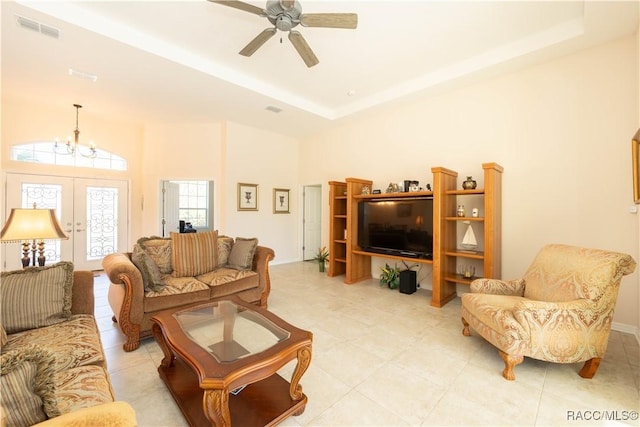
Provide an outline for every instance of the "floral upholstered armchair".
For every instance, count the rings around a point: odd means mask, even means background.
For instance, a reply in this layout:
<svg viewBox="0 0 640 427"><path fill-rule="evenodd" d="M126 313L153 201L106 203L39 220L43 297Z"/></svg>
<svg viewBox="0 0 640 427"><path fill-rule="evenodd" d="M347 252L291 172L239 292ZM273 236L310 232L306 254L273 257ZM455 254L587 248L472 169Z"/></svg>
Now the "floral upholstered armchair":
<svg viewBox="0 0 640 427"><path fill-rule="evenodd" d="M471 293L462 295L462 311L463 335L470 336L469 326L497 348L505 364L503 375L507 380L515 380L514 367L523 361L524 356L556 363L572 363L585 362L579 374L585 378L592 378L595 374L606 349L621 278L634 271L636 263L631 256L621 253L556 244L551 244L542 248L522 278L515 280L478 279L471 283Z"/></svg>

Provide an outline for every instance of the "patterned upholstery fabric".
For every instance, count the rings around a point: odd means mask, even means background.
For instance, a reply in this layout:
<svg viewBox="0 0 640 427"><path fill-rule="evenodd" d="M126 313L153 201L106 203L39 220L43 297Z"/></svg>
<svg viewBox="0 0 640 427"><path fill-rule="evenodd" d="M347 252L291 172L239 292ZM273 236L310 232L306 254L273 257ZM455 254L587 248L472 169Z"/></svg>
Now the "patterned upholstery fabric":
<svg viewBox="0 0 640 427"><path fill-rule="evenodd" d="M211 272L198 276L197 279L202 282L206 283L213 287L227 283L240 280L248 277L257 276L256 272L249 270L240 270L228 268L219 268Z"/></svg>
<svg viewBox="0 0 640 427"><path fill-rule="evenodd" d="M174 277L170 275L164 275L163 277L166 287L160 291L149 291L145 292L145 297L150 298L166 296L187 293L203 290L208 290L208 286L200 281L193 277Z"/></svg>
<svg viewBox="0 0 640 427"><path fill-rule="evenodd" d="M115 399L111 386L108 374L101 366L82 366L62 371L55 374L56 389L55 395L59 411L63 414L79 409L97 405L114 401Z"/></svg>
<svg viewBox="0 0 640 427"><path fill-rule="evenodd" d="M0 400L4 414L6 425L11 426L29 426L45 420L49 416L60 416L54 393L55 387L53 362L56 356L49 350L32 344L16 350L4 352L0 358L1 373L0 390Z"/></svg>
<svg viewBox="0 0 640 427"><path fill-rule="evenodd" d="M170 274L172 271L172 258L171 238L166 238L154 236L149 237L145 237L138 239L137 244L139 244L144 251L153 259L162 274Z"/></svg>
<svg viewBox="0 0 640 427"><path fill-rule="evenodd" d="M636 264L630 255L601 250L554 244L543 247L524 276L524 283L510 285L498 280L472 282L471 293L462 295L462 316L474 330L499 349L510 355L526 356L541 360L560 363L574 363L602 357L606 350L615 305L621 278L634 271ZM524 284L524 297L508 295L505 289L514 288L514 295L519 295ZM495 290L497 295L477 292L487 292Z"/></svg>
<svg viewBox="0 0 640 427"><path fill-rule="evenodd" d="M92 315L74 315L71 319L65 322L50 326L26 331L10 335L3 351L8 351L21 348L29 344L39 345L47 348L55 354L54 366L57 371L93 364L102 366L106 365L98 330Z"/></svg>
<svg viewBox="0 0 640 427"><path fill-rule="evenodd" d="M255 251L258 244L258 238L245 238L237 237L234 243L229 256L228 266L240 270L249 270L252 268Z"/></svg>
<svg viewBox="0 0 640 427"><path fill-rule="evenodd" d="M206 273L215 269L217 265L217 231L210 231L201 233L179 233L171 232L173 276L176 277L191 277Z"/></svg>
<svg viewBox="0 0 640 427"><path fill-rule="evenodd" d="M72 297L73 265L69 262L61 262L45 267L33 267L21 270L2 272L0 280L1 307L2 324L8 334L49 325L65 321L71 314Z"/></svg>
<svg viewBox="0 0 640 427"><path fill-rule="evenodd" d="M218 236L217 244L218 244L217 251L218 249L218 267L222 267L226 266L228 262L229 256L231 252L233 244L233 238L225 236Z"/></svg>
<svg viewBox="0 0 640 427"><path fill-rule="evenodd" d="M162 278L160 270L158 266L151 256L143 249L141 245L135 244L133 250L131 259L135 266L140 270L143 280L145 291L151 290L156 291L161 291L166 285Z"/></svg>

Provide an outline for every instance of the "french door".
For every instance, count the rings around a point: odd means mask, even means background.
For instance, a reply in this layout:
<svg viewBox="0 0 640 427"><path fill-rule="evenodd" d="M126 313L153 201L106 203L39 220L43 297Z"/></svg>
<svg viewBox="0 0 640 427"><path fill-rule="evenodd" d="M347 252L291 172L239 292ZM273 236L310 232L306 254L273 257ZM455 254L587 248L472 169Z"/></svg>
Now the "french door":
<svg viewBox="0 0 640 427"><path fill-rule="evenodd" d="M62 260L73 261L75 270L100 270L103 257L114 252L124 252L128 246L128 185L126 181L17 174L8 173L7 178L5 207L7 219L11 208L32 208L34 204L38 208L54 209L68 240L60 240L46 241L45 247L46 265ZM3 265L7 271L23 267L20 261L21 247L20 243L11 243L5 247Z"/></svg>

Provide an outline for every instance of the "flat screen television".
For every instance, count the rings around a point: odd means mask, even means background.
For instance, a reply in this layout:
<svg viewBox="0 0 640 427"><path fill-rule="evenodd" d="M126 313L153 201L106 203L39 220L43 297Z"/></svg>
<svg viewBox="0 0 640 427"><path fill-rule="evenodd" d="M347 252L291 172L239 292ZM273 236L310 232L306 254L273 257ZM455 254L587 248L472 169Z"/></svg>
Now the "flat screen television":
<svg viewBox="0 0 640 427"><path fill-rule="evenodd" d="M433 198L386 198L380 199L362 200L358 205L358 244L362 250L370 252L388 254L415 258L432 259L433 249Z"/></svg>

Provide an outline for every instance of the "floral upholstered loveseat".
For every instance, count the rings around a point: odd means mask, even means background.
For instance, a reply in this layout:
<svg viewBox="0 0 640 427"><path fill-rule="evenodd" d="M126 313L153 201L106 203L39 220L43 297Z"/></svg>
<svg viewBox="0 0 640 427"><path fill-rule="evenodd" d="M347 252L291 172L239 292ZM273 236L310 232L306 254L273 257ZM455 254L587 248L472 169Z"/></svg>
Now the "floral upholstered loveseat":
<svg viewBox="0 0 640 427"><path fill-rule="evenodd" d="M635 271L636 261L628 254L552 243L542 248L522 278L508 281L489 279L479 279L471 282L471 293L462 295L462 309L463 335L470 336L469 326L498 349L505 364L504 379L515 380L514 366L522 362L524 356L556 363L572 363L585 362L579 374L585 378L593 378L606 351L621 278Z"/></svg>
<svg viewBox="0 0 640 427"><path fill-rule="evenodd" d="M94 315L93 273L89 271L74 271L71 262L62 262L46 267L35 267L2 273L0 285L2 312L0 370L0 399L2 406L0 426L52 425L94 425L135 426L137 421L132 408L126 402L114 402L114 396L106 366L106 360Z"/></svg>
<svg viewBox="0 0 640 427"><path fill-rule="evenodd" d="M139 239L132 252L111 254L104 258L102 265L111 282L109 290L109 302L114 314L113 320L117 323L127 339L123 347L125 351L133 351L139 347L141 339L151 336L151 316L163 310L235 295L246 301L266 308L270 289L268 265L275 255L272 249L258 245L258 240L254 238L235 238L221 236L215 231L199 233L171 233L170 238L152 237Z"/></svg>

